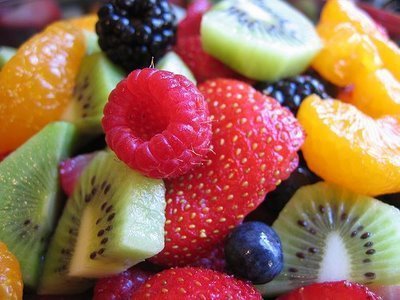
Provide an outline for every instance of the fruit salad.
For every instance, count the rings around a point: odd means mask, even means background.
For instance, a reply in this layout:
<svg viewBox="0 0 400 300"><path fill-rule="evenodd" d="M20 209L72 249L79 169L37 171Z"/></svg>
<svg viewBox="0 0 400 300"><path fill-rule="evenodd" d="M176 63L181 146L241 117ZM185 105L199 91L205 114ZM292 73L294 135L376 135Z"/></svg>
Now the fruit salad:
<svg viewBox="0 0 400 300"><path fill-rule="evenodd" d="M400 73L400 49L384 26L373 20L360 6L349 0L326 0L316 24L285 0L202 0L184 1L150 0L105 0L96 14L56 21L17 48L0 47L0 299L87 299L104 300L161 299L396 300L400 299Z"/></svg>

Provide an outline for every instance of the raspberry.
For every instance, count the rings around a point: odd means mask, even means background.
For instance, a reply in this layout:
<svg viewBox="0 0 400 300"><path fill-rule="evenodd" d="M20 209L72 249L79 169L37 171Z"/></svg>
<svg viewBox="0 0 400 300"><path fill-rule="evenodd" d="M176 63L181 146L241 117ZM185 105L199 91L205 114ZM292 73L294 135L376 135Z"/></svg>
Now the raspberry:
<svg viewBox="0 0 400 300"><path fill-rule="evenodd" d="M175 41L176 25L175 26L176 18L171 7L167 0L112 0L100 8L98 13L99 19L96 25L96 31L99 37L99 44L101 48L113 62L130 71L150 65L152 57L157 61L169 50Z"/></svg>
<svg viewBox="0 0 400 300"><path fill-rule="evenodd" d="M256 85L256 89L260 90L266 95L276 99L280 104L288 108L295 114L296 114L301 103L303 99L312 94L318 94L322 99L329 98L328 94L326 93L324 85L317 79L311 76L307 75L301 75L294 77L290 78L281 80L274 83L260 83Z"/></svg>
<svg viewBox="0 0 400 300"><path fill-rule="evenodd" d="M199 91L190 81L183 76L174 74L170 72L153 69L135 70L113 90L105 107L102 123L106 136L107 143L120 159L132 168L140 171L145 175L156 178L173 178L188 172L192 167L201 162L203 156L207 153L211 137L211 126L208 107L203 95Z"/></svg>
<svg viewBox="0 0 400 300"><path fill-rule="evenodd" d="M129 299L134 291L135 292L153 273L152 272L143 270L138 267L134 267L115 276L98 280L94 289L94 293L93 300L122 300Z"/></svg>

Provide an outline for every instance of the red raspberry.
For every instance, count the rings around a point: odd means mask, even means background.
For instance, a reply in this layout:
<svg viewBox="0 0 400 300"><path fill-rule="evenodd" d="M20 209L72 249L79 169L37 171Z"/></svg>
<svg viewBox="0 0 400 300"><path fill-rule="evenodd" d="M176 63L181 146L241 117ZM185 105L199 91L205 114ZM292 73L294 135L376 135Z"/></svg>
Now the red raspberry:
<svg viewBox="0 0 400 300"><path fill-rule="evenodd" d="M132 296L131 300L140 300L144 299L159 300L163 300L174 299L178 300L189 299L235 299L258 300L262 299L261 294L250 284L222 273L206 269L189 267L185 268L169 269L155 275L145 282Z"/></svg>
<svg viewBox="0 0 400 300"><path fill-rule="evenodd" d="M165 249L151 260L161 265L174 266L188 265L206 256L218 245L222 242L229 232L263 201L266 193L273 190L281 181L286 179L297 166L298 160L297 153L305 138L301 127L291 112L276 101L258 92L251 86L237 80L218 79L206 82L198 87L204 94L208 103L213 124L212 148L202 165L182 177L165 181L167 191Z"/></svg>
<svg viewBox="0 0 400 300"><path fill-rule="evenodd" d="M187 14L185 18L178 24L178 28L177 33L178 39L188 36L196 35L200 35L200 28L202 17L205 12L210 9L212 5L209 0L195 0L188 6L187 10Z"/></svg>
<svg viewBox="0 0 400 300"><path fill-rule="evenodd" d="M199 164L208 151L211 137L211 126L207 104L203 96L191 81L180 75L176 75L171 72L148 68L134 71L113 90L105 107L102 123L106 136L106 142L119 158L132 168L137 170L150 177L157 178L172 178L186 173L194 166Z"/></svg>
<svg viewBox="0 0 400 300"><path fill-rule="evenodd" d="M130 269L112 277L100 279L98 280L94 289L94 293L93 300L122 300L129 299L134 292L154 273L142 270L138 267L134 267Z"/></svg>

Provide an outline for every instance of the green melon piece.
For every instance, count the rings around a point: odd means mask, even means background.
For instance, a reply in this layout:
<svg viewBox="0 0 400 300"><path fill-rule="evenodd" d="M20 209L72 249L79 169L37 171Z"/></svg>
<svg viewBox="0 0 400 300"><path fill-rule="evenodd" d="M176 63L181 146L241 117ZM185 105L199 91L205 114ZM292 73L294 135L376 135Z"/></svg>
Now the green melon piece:
<svg viewBox="0 0 400 300"><path fill-rule="evenodd" d="M24 283L27 288L35 289L41 269L42 257L44 255L49 237L54 228L62 202L60 195L58 168L59 162L70 154L74 139L75 129L73 125L65 122L58 122L48 125L7 157L0 164L0 240L6 243L9 248L17 257L21 266Z"/></svg>

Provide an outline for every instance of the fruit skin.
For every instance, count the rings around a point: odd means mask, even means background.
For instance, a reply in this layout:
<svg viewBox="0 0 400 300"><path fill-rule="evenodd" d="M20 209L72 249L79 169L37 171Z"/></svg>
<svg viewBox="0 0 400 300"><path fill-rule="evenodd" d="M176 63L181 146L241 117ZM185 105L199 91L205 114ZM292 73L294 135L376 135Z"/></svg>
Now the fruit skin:
<svg viewBox="0 0 400 300"><path fill-rule="evenodd" d="M96 155L96 153L92 153L88 154L84 154L62 161L59 166L59 172L60 176L61 186L63 190L68 197L72 195L75 186L78 181L81 174L84 169Z"/></svg>
<svg viewBox="0 0 400 300"><path fill-rule="evenodd" d="M149 271L144 270L137 266L135 266L115 276L101 279L98 280L94 288L93 300L121 300L130 299L132 294L150 278L154 273Z"/></svg>
<svg viewBox="0 0 400 300"><path fill-rule="evenodd" d="M362 113L353 106L336 100L322 100L315 96L311 96L303 101L297 116L307 135L306 140L302 148L303 155L310 169L325 180L340 185L358 193L371 196L383 194L399 192L400 188L398 183L400 179L400 163L398 159L400 152L400 123L395 117L386 117L375 120Z"/></svg>
<svg viewBox="0 0 400 300"><path fill-rule="evenodd" d="M203 157L209 150L209 145L212 133L207 104L203 96L191 81L180 75L176 75L170 72L156 69L135 70L113 90L105 107L102 123L106 136L107 143L120 159L132 168L138 170L147 176L155 178L172 178L184 174L202 161Z"/></svg>
<svg viewBox="0 0 400 300"><path fill-rule="evenodd" d="M304 287L299 288L283 296L278 297L277 300L335 300L339 299L354 300L384 300L372 292L365 286L347 281L339 281L337 282L332 282L318 283L314 284Z"/></svg>
<svg viewBox="0 0 400 300"><path fill-rule="evenodd" d="M256 284L260 284L269 282L281 272L283 267L283 258L281 242L276 232L270 227L260 222L247 222L238 226L231 232L226 241L225 246L225 254L228 265L235 275L241 278L248 280Z"/></svg>
<svg viewBox="0 0 400 300"><path fill-rule="evenodd" d="M217 245L207 256L199 259L195 262L191 263L189 266L193 267L197 267L209 269L220 272L226 272L226 263L224 249L224 243L220 243L222 244Z"/></svg>
<svg viewBox="0 0 400 300"><path fill-rule="evenodd" d="M206 53L202 48L201 39L199 35L194 35L192 36L187 36L180 38L178 38L177 43L174 49L175 51L189 67L198 82L201 83L205 81L210 79L221 78L230 78L237 79L242 77L218 60Z"/></svg>
<svg viewBox="0 0 400 300"><path fill-rule="evenodd" d="M145 282L132 296L131 300L152 299L156 300L171 299L244 299L253 300L262 298L258 291L252 285L234 278L225 274L210 270L198 268L188 267L184 268L169 269L155 275Z"/></svg>
<svg viewBox="0 0 400 300"><path fill-rule="evenodd" d="M309 75L300 75L291 78L283 79L273 83L260 83L256 85L256 89L259 90L266 95L271 97L278 101L281 105L286 107L290 109L294 114L296 114L301 103L306 97L312 94L315 94L321 97L322 99L329 98L328 94L326 92L323 84L317 79Z"/></svg>
<svg viewBox="0 0 400 300"><path fill-rule="evenodd" d="M7 245L0 241L0 299L17 300L22 299L23 291L23 285L22 276L19 263L16 257L11 253L7 247Z"/></svg>
<svg viewBox="0 0 400 300"><path fill-rule="evenodd" d="M120 1L112 1L105 4L99 9L98 14L99 20L96 24L96 31L99 37L99 44L101 48L114 63L121 66L128 72L151 65L153 57L156 63L171 47L175 42L176 25L175 24L175 16L170 5L167 0L147 1L149 0L122 0Z"/></svg>
<svg viewBox="0 0 400 300"><path fill-rule="evenodd" d="M75 81L75 77L78 72L80 63L85 51L85 41L81 30L65 22L59 22L50 26L44 31L34 36L22 45L0 72L0 98L2 102L0 109L0 153L12 151L49 123L59 119L68 102L71 98Z"/></svg>
<svg viewBox="0 0 400 300"><path fill-rule="evenodd" d="M188 6L187 10L187 14L185 18L178 24L177 34L178 40L187 36L200 36L200 27L202 18L204 13L211 8L211 3L207 0L195 0Z"/></svg>
<svg viewBox="0 0 400 300"><path fill-rule="evenodd" d="M304 139L303 131L290 111L280 106L278 102L260 93L250 86L240 81L225 79L217 79L208 81L199 86L200 91L204 94L209 106L213 126L212 149L205 158L203 164L180 178L165 181L167 201L165 235L166 246L163 251L151 259L154 263L170 266L185 265L204 257L225 239L228 233L262 202L266 193L272 190L297 167L297 152Z"/></svg>

